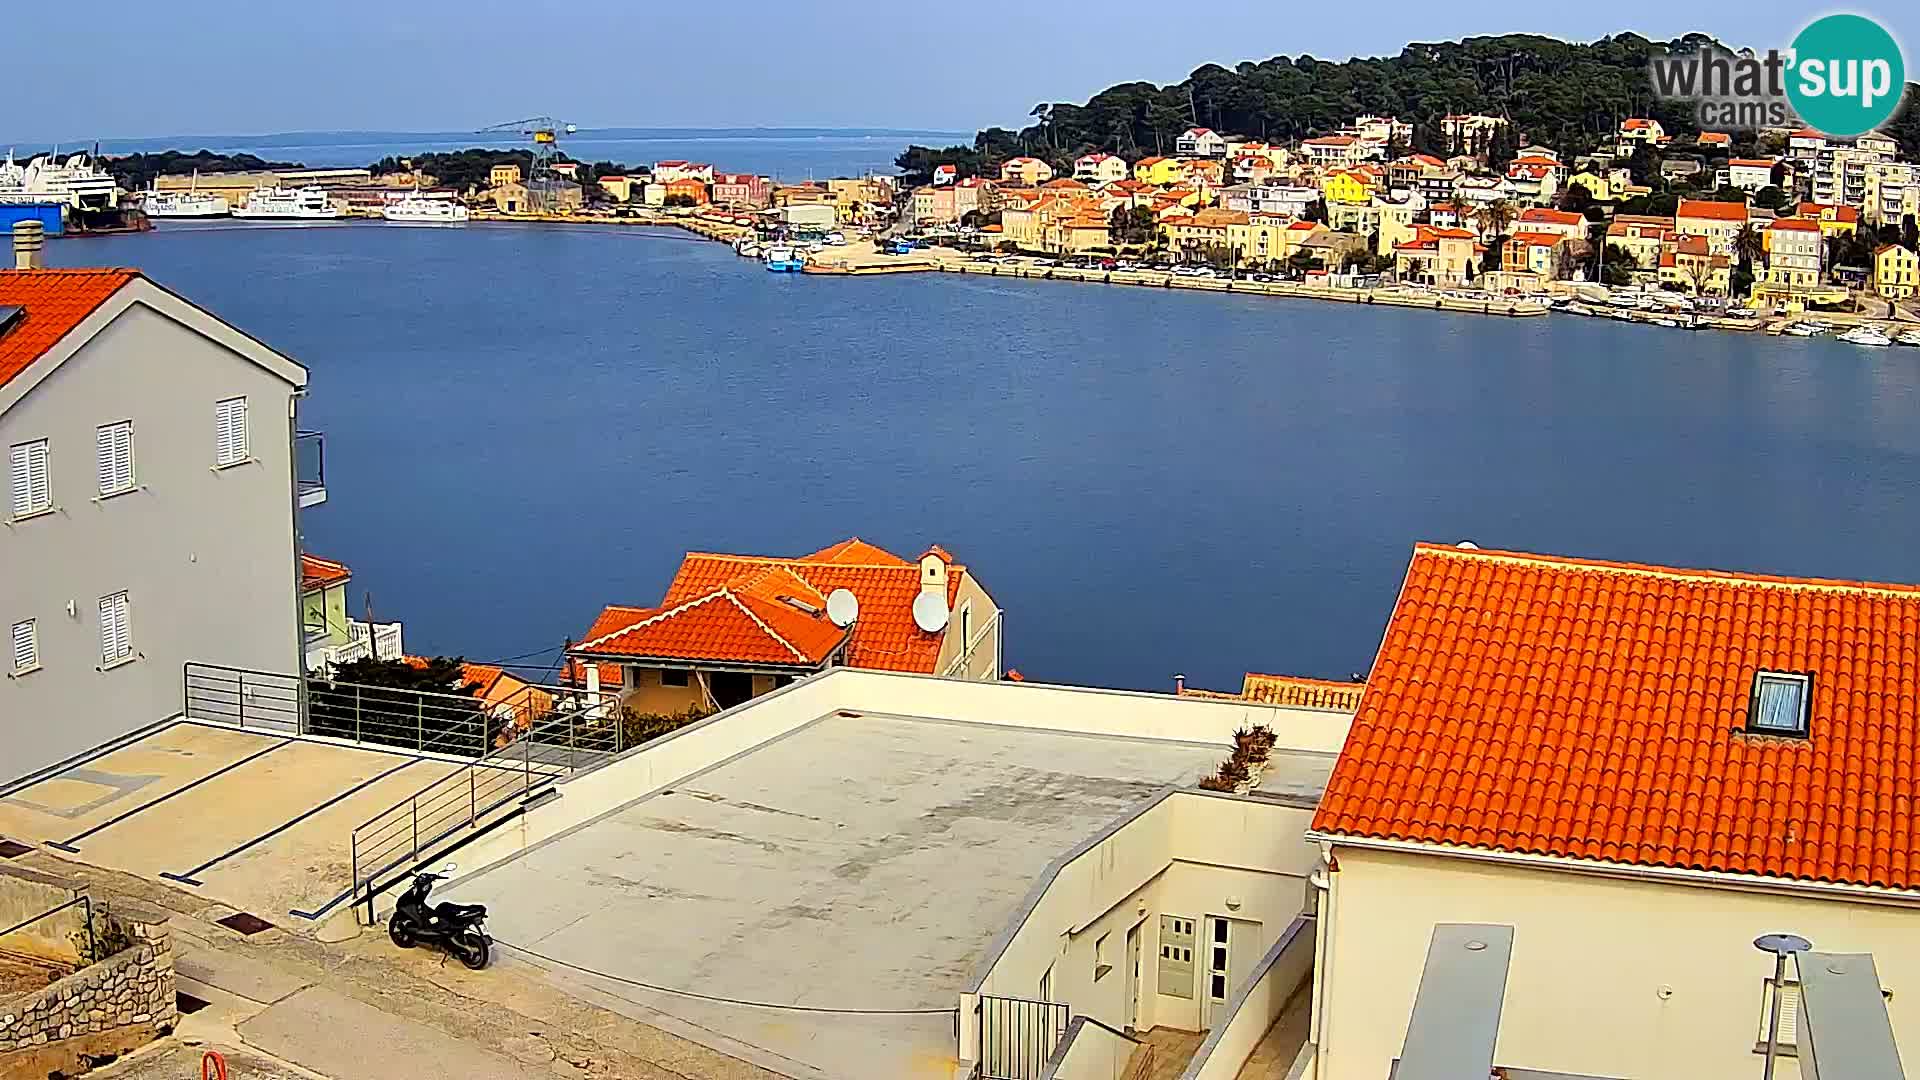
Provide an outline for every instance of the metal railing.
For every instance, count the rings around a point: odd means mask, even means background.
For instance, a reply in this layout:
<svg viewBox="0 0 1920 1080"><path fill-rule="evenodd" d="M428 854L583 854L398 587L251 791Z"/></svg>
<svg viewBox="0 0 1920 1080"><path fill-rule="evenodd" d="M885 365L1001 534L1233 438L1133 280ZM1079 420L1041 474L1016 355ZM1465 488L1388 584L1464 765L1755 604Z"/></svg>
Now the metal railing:
<svg viewBox="0 0 1920 1080"><path fill-rule="evenodd" d="M1068 1004L1017 998L982 995L978 1000L980 1045L978 1059L981 1080L1038 1080L1044 1075L1051 1057L1065 1035L1069 1020Z"/></svg>
<svg viewBox="0 0 1920 1080"><path fill-rule="evenodd" d="M625 748L613 695L583 695L572 693L524 726L506 731L503 744L365 821L350 836L351 896L354 906L365 904L368 924L373 922L375 897L388 886L408 876L441 846L452 842L497 811L528 801L564 775L603 761Z"/></svg>
<svg viewBox="0 0 1920 1080"><path fill-rule="evenodd" d="M233 724L243 728L298 733L304 730L304 679L300 676L189 662L183 666L183 714L186 718Z"/></svg>

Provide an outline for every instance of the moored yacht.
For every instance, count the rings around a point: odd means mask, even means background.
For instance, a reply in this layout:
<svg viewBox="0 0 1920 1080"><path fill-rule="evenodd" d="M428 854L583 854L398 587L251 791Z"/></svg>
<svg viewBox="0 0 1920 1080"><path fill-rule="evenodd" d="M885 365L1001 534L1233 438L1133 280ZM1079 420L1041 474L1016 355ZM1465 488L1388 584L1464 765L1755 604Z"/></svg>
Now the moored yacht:
<svg viewBox="0 0 1920 1080"><path fill-rule="evenodd" d="M470 217L469 209L457 200L449 198L430 198L416 193L388 202L380 211L381 217L390 222L405 224L457 225L466 223Z"/></svg>

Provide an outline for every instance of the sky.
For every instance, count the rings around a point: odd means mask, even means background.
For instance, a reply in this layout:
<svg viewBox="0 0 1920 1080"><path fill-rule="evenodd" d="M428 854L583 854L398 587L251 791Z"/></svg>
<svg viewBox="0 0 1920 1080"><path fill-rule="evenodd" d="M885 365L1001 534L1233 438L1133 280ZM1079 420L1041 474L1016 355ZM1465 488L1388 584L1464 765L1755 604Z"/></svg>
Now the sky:
<svg viewBox="0 0 1920 1080"><path fill-rule="evenodd" d="M82 47L75 45L72 10L60 4L16 4L7 19L9 40L68 44L10 52L0 130L8 139L49 141L302 131L460 131L543 113L585 127L832 126L970 131L987 125L1022 126L1036 102L1081 100L1117 81L1175 82L1199 65L1308 53L1324 59L1396 54L1407 42L1528 31L1581 41L1628 30L1661 39L1700 29L1736 45L1785 46L1802 25L1834 9L1876 17L1904 44L1911 79L1920 67L1920 3L1837 9L1765 0L1619 0L1611 5L1374 0L1365 6L1218 0L1198 9L1137 0L1085 4L998 0L877 6L855 0L817 0L808 4L745 0L729 15L710 5L577 0L548 5L515 0L340 0L317 6L269 9L255 0L194 0L158 19L150 0L91 0Z"/></svg>

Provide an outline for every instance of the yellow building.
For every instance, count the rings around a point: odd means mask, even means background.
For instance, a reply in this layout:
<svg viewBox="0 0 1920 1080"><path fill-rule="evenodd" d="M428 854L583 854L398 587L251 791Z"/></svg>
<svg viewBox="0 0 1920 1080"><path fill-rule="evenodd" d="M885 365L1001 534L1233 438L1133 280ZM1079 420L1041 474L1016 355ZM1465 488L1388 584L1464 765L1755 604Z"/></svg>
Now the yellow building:
<svg viewBox="0 0 1920 1080"><path fill-rule="evenodd" d="M1603 202L1617 202L1625 199L1624 189L1631 175L1623 172L1616 172L1610 175L1603 175L1590 169L1576 173L1568 179L1568 186L1579 185L1588 191L1595 200Z"/></svg>
<svg viewBox="0 0 1920 1080"><path fill-rule="evenodd" d="M489 174L489 186L495 188L518 183L524 178L521 167L517 164L497 164L491 167Z"/></svg>
<svg viewBox="0 0 1920 1080"><path fill-rule="evenodd" d="M1177 159L1161 156L1151 156L1142 159L1135 164L1133 172L1134 180L1154 186L1165 186L1178 183L1186 178L1187 171L1184 165Z"/></svg>
<svg viewBox="0 0 1920 1080"><path fill-rule="evenodd" d="M1345 170L1329 171L1323 178L1320 185L1323 197L1328 203L1365 204L1371 201L1373 191L1360 175Z"/></svg>
<svg viewBox="0 0 1920 1080"><path fill-rule="evenodd" d="M1823 237L1855 233L1857 229L1860 215L1858 208L1851 206L1827 204L1815 202L1801 202L1794 216L1816 220L1820 223L1820 230Z"/></svg>
<svg viewBox="0 0 1920 1080"><path fill-rule="evenodd" d="M1872 283L1876 292L1885 299L1896 300L1911 299L1920 285L1920 256L1900 245L1888 244L1880 247L1875 253L1872 271Z"/></svg>

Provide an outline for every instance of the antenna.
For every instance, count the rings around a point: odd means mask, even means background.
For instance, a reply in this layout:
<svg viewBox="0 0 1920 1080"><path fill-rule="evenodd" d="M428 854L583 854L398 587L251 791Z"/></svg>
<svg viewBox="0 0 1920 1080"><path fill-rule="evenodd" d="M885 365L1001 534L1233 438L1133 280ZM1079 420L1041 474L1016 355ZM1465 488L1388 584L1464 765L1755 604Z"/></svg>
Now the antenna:
<svg viewBox="0 0 1920 1080"><path fill-rule="evenodd" d="M916 597L911 608L917 627L928 633L938 633L946 627L950 614L943 600L937 593L923 592Z"/></svg>
<svg viewBox="0 0 1920 1080"><path fill-rule="evenodd" d="M849 589L839 588L832 591L827 598L827 613L830 620L836 627L847 628L854 624L858 617L858 602L856 597Z"/></svg>

